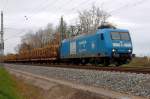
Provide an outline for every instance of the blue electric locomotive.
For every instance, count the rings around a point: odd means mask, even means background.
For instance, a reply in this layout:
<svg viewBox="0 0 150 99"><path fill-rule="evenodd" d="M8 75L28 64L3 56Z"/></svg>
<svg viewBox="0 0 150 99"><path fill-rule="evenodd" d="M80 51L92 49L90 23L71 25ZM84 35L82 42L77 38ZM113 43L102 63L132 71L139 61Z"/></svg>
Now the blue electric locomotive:
<svg viewBox="0 0 150 99"><path fill-rule="evenodd" d="M72 39L66 39L61 42L60 51L60 56L61 60L69 62L80 63L84 64L88 63L92 63L99 64L101 63L105 65L105 66L111 64L111 63L116 64L116 66L130 62L132 55L132 44L130 35L128 30L123 29L109 28L108 28L97 29L96 33L85 35L81 35L76 37Z"/></svg>

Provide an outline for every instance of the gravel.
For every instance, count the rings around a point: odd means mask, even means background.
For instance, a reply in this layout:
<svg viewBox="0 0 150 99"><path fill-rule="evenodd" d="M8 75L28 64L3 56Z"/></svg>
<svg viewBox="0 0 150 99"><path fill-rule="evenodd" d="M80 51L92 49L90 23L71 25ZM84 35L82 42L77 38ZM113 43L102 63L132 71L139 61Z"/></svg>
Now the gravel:
<svg viewBox="0 0 150 99"><path fill-rule="evenodd" d="M105 89L110 89L119 92L121 92L134 95L143 96L149 98L150 98L150 75L148 74L140 74L132 73L114 72L105 71L87 70L73 69L50 67L31 66L19 65L4 65L7 67L16 69L25 71L36 74L52 78L61 79L70 81L81 84L93 86L107 88Z"/></svg>

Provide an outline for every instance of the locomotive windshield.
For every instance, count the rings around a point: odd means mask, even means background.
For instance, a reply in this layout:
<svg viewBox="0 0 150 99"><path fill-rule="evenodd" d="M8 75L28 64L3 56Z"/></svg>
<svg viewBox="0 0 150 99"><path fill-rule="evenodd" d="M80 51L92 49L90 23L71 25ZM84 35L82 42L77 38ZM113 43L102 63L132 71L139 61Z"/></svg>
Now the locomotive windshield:
<svg viewBox="0 0 150 99"><path fill-rule="evenodd" d="M128 32L111 32L111 36L112 40L130 40L130 37Z"/></svg>

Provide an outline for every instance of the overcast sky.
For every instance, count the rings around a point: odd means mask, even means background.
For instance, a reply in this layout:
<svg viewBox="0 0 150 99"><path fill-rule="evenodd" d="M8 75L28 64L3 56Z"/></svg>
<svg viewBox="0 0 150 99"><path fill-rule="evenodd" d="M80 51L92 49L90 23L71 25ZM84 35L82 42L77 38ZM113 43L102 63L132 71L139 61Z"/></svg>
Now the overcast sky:
<svg viewBox="0 0 150 99"><path fill-rule="evenodd" d="M109 22L111 22L115 24L120 28L122 28L129 29L132 39L133 43L134 53L138 55L149 55L150 57L150 34L149 30L150 26L150 12L149 14L150 6L150 0L0 0L0 10L3 10L4 14L4 23L5 35L4 33L5 41L5 53L10 53L15 51L14 49L20 42L21 37L30 30L35 31L41 28L45 28L48 23L53 23L54 25L58 24L61 15L63 15L65 20L69 24L74 24L77 17L77 12L85 9L89 9L94 3L97 7L101 7L106 11L111 13L111 17L109 18Z"/></svg>

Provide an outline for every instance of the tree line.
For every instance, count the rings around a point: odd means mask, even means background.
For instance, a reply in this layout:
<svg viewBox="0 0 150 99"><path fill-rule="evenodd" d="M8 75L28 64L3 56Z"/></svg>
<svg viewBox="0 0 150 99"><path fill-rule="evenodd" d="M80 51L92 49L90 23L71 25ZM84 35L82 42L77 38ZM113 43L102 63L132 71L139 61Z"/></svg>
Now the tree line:
<svg viewBox="0 0 150 99"><path fill-rule="evenodd" d="M68 25L64 20L60 20L59 24L57 26L53 26L53 24L49 23L45 29L40 29L35 33L31 31L27 33L27 34L22 37L21 42L15 49L18 53L19 52L23 50L30 50L36 48L41 48L47 46L51 44L58 44L60 41L60 39L63 32L63 39L68 38L73 38L75 36L82 34L86 34L95 33L95 32L99 26L100 26L107 21L107 20L111 15L102 9L93 5L90 9L81 11L78 12L78 17L75 25Z"/></svg>

